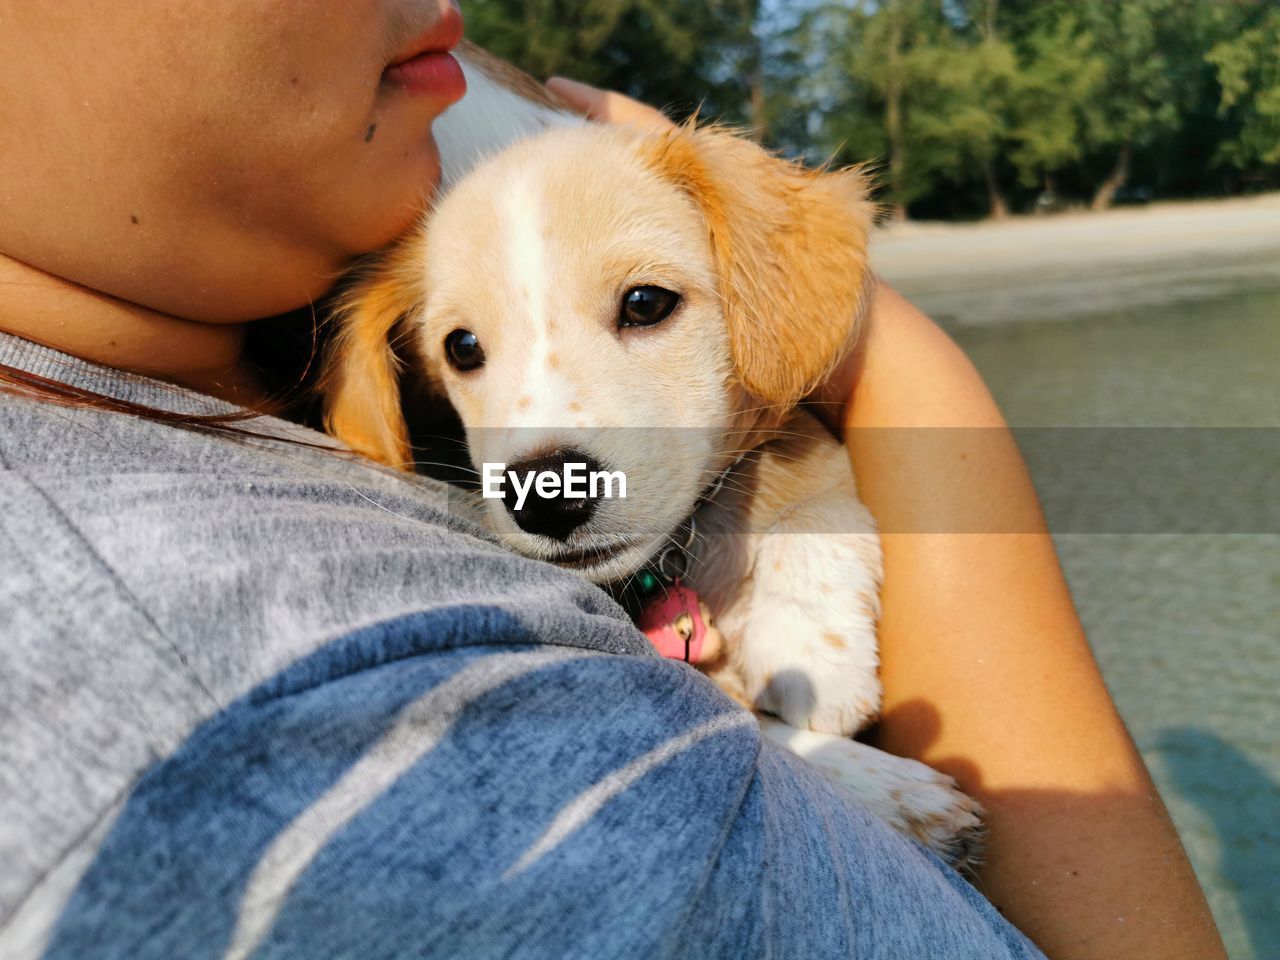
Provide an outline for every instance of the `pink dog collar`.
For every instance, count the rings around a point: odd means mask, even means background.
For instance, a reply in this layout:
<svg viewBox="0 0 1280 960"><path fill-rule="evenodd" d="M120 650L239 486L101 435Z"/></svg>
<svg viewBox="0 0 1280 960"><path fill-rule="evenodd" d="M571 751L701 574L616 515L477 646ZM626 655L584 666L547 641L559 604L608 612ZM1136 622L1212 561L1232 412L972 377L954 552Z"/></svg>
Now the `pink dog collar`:
<svg viewBox="0 0 1280 960"><path fill-rule="evenodd" d="M676 581L663 592L654 596L640 614L637 624L650 640L662 656L695 664L716 658L720 651L720 638L708 611L696 591Z"/></svg>

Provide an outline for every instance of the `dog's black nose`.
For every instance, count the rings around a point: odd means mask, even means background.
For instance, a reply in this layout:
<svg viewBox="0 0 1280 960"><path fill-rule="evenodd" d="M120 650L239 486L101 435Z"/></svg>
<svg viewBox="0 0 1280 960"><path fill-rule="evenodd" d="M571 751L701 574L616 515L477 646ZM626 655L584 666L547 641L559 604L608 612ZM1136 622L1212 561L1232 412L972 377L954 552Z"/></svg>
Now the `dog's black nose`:
<svg viewBox="0 0 1280 960"><path fill-rule="evenodd" d="M587 522L595 511L596 503L590 496L591 489L590 476L601 469L597 461L578 450L559 450L548 454L524 460L507 466L508 475L503 490L505 506L519 527L527 532L565 541L573 531ZM555 476L555 482L542 479L545 475ZM539 493L538 486L541 481L546 494ZM521 503L521 489L525 492ZM566 495L579 493L584 496Z"/></svg>

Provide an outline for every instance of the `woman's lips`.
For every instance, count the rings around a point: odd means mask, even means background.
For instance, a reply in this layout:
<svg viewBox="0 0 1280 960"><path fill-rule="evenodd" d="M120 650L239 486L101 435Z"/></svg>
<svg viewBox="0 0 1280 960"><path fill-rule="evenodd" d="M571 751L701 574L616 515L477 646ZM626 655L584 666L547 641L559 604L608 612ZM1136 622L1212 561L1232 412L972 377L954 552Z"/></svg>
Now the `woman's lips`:
<svg viewBox="0 0 1280 960"><path fill-rule="evenodd" d="M405 53L384 70L383 81L404 88L408 93L428 96L446 103L452 103L462 98L466 91L466 82L461 66L449 52L461 42L463 35L463 20L456 2L449 2L436 22L415 40Z"/></svg>
<svg viewBox="0 0 1280 960"><path fill-rule="evenodd" d="M430 96L443 102L452 103L461 99L466 91L466 81L461 66L449 52L432 50L422 53L410 59L387 68L384 72L384 81L401 87L411 94Z"/></svg>

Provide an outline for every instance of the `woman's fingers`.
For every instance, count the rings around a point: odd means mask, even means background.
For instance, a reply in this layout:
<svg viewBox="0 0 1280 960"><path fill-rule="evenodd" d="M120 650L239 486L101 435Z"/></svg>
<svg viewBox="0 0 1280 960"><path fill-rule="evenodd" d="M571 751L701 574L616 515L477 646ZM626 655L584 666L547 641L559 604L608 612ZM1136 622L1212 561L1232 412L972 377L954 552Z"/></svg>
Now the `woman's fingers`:
<svg viewBox="0 0 1280 960"><path fill-rule="evenodd" d="M616 92L604 90L563 77L551 77L546 84L547 88L562 99L571 107L590 119L600 122L626 125L649 131L658 132L672 128L675 124L658 109Z"/></svg>

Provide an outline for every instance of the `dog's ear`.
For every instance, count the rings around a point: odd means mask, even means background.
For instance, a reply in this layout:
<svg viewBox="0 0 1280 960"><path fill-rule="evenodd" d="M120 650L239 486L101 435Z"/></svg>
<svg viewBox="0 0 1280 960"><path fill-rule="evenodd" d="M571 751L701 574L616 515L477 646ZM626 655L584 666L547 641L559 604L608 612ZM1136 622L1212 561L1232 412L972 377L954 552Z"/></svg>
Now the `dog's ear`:
<svg viewBox="0 0 1280 960"><path fill-rule="evenodd" d="M418 312L422 301L420 246L416 234L373 256L353 270L355 278L338 299L332 317L338 328L328 349L322 385L325 429L359 453L388 466L406 470L412 468L412 452L402 408L399 382L400 364L392 344L393 333L401 320Z"/></svg>
<svg viewBox="0 0 1280 960"><path fill-rule="evenodd" d="M866 245L874 207L867 199L867 177L857 168L829 172L812 171L768 153L758 145L718 128L697 128L688 124L645 144L646 160L659 174L684 189L704 214L714 254L735 368L744 387L766 404L788 409L813 390L850 347L856 335L870 279Z"/></svg>

